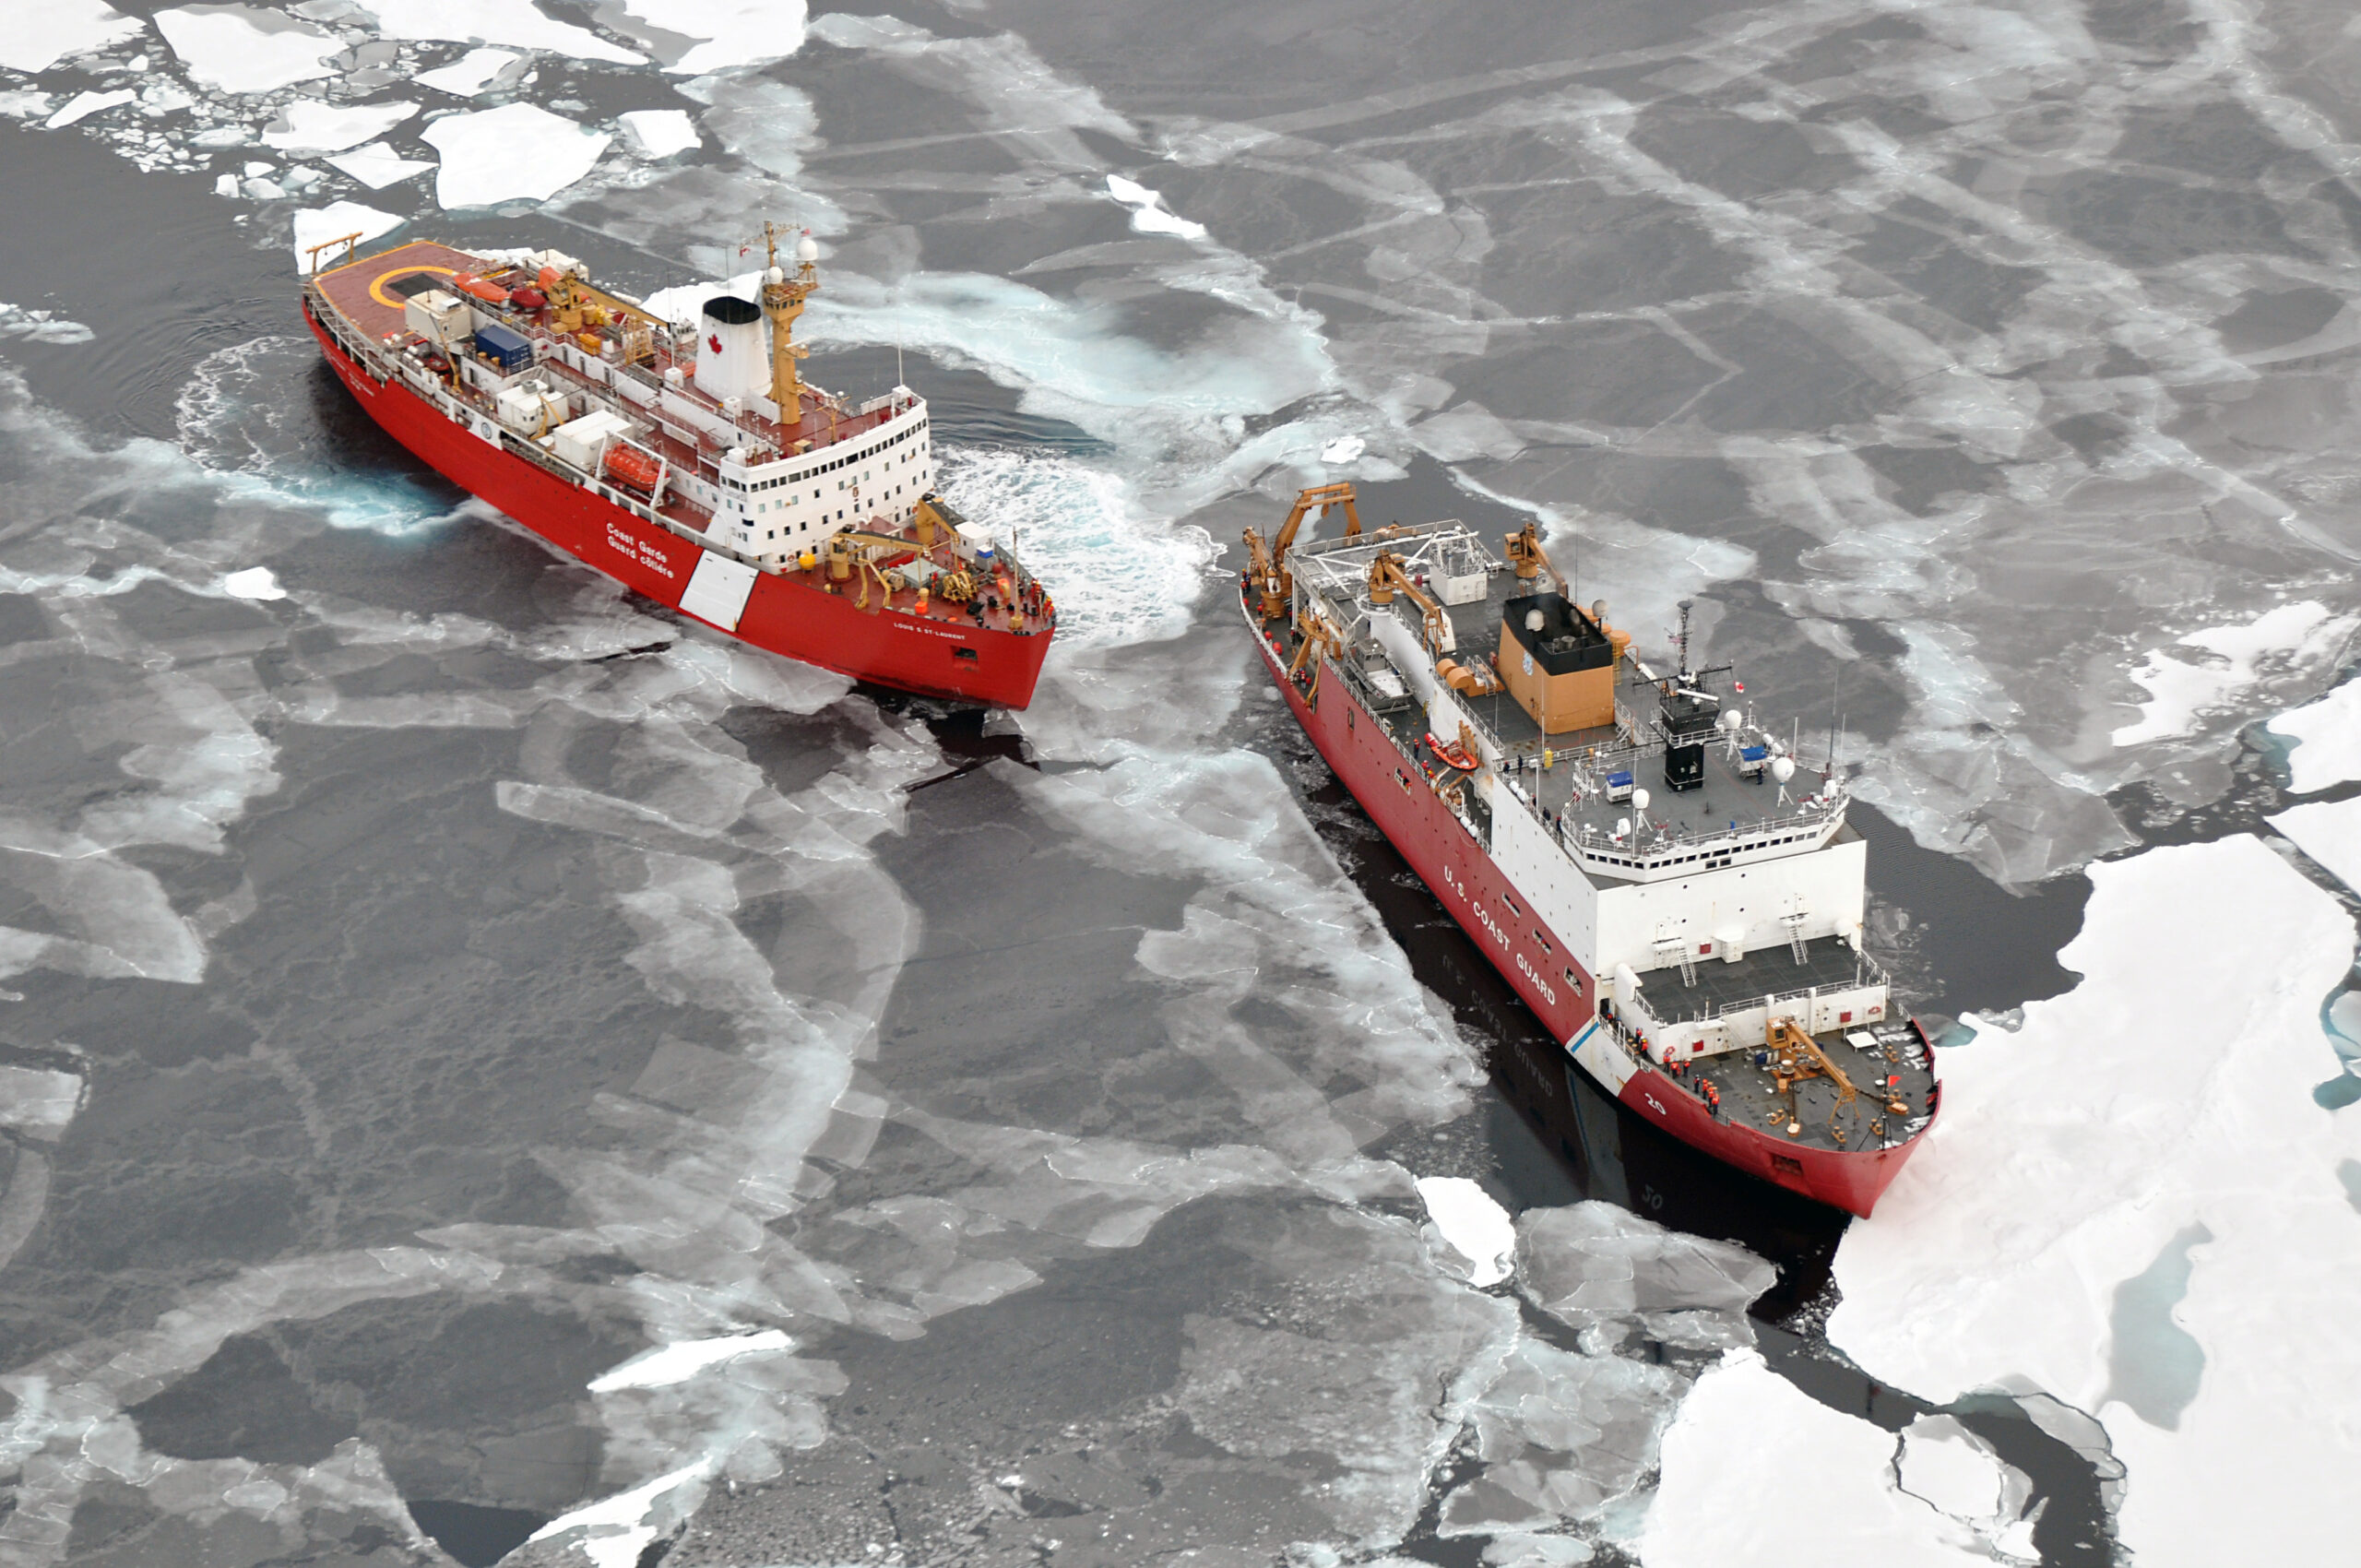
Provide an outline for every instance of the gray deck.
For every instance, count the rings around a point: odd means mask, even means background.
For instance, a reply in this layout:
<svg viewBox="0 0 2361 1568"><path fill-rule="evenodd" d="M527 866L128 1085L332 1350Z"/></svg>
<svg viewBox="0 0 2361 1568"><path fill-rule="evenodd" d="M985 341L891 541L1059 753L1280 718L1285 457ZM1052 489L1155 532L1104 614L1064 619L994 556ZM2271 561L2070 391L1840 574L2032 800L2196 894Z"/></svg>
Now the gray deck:
<svg viewBox="0 0 2361 1568"><path fill-rule="evenodd" d="M1832 935L1807 941L1805 961L1798 965L1789 946L1768 947L1748 954L1735 964L1711 956L1696 957L1693 984L1685 982L1678 968L1651 968L1643 976L1650 1010L1670 1021L1742 1008L1762 998L1812 989L1828 990L1853 986L1865 980L1861 956Z"/></svg>

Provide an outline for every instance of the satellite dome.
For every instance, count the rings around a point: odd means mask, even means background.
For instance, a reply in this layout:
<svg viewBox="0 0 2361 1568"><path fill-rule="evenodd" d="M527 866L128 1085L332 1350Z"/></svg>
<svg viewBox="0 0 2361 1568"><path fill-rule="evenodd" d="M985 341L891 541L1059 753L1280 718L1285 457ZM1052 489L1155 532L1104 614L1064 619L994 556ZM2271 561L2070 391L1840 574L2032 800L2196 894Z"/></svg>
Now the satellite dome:
<svg viewBox="0 0 2361 1568"><path fill-rule="evenodd" d="M1734 733L1741 728L1744 722L1741 715L1737 708L1729 708L1723 711L1719 719L1719 725L1725 731Z"/></svg>
<svg viewBox="0 0 2361 1568"><path fill-rule="evenodd" d="M780 267L773 265L765 271L763 279L765 284L777 285L785 282L785 271Z"/></svg>
<svg viewBox="0 0 2361 1568"><path fill-rule="evenodd" d="M1633 810L1637 813L1645 813L1649 806L1651 799L1650 792L1643 789L1638 789L1633 791L1631 798Z"/></svg>
<svg viewBox="0 0 2361 1568"><path fill-rule="evenodd" d="M1771 771L1774 778L1777 782L1783 785L1786 783L1793 778L1795 771L1795 764L1792 758L1784 755L1774 759L1771 765Z"/></svg>
<svg viewBox="0 0 2361 1568"><path fill-rule="evenodd" d="M796 256L800 263L814 263L819 257L819 246L807 232L799 241L796 249Z"/></svg>

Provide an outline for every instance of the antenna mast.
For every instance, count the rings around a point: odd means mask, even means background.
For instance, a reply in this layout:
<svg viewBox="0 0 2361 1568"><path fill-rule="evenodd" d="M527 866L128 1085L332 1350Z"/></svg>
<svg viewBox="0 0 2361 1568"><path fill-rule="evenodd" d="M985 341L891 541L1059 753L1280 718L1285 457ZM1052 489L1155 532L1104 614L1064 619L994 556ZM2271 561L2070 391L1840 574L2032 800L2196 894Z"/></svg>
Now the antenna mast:
<svg viewBox="0 0 2361 1568"><path fill-rule="evenodd" d="M801 386L796 362L809 353L807 347L792 342L792 328L809 295L819 289L815 267L817 249L805 231L796 248L797 270L791 275L780 267L777 253L780 226L766 220L764 229L768 261L760 291L761 304L772 326L772 401L777 406L779 422L790 432L801 418Z"/></svg>

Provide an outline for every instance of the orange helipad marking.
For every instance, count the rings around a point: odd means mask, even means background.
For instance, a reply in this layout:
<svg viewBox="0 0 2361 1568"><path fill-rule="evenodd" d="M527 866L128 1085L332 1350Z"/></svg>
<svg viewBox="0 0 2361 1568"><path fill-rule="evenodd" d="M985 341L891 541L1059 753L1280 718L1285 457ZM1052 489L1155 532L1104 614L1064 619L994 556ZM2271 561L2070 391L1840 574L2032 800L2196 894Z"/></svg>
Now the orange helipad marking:
<svg viewBox="0 0 2361 1568"><path fill-rule="evenodd" d="M429 266L394 267L372 281L369 291L370 296L380 303L397 311L404 308L404 300L388 297L384 291L386 282L395 276L407 277L416 273L435 273L455 277L456 269L451 267Z"/></svg>

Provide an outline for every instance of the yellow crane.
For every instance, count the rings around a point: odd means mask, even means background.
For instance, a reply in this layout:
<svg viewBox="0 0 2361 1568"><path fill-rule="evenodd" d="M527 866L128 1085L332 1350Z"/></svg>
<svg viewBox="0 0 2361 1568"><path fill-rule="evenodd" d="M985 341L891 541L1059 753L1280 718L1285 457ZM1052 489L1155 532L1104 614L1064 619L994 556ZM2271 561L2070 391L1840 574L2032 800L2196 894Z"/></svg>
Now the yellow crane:
<svg viewBox="0 0 2361 1568"><path fill-rule="evenodd" d="M1361 532L1352 484L1341 482L1301 490L1282 528L1267 545L1259 531L1249 527L1242 535L1249 551L1251 574L1262 590L1262 617L1267 621L1284 615L1292 592L1292 578L1286 567L1286 556L1305 519L1316 509L1323 516L1330 507L1342 506L1347 518L1346 538L1357 538Z"/></svg>
<svg viewBox="0 0 2361 1568"><path fill-rule="evenodd" d="M1545 570L1556 583L1559 590L1571 600L1572 594L1571 582L1551 562L1540 543L1536 526L1529 521L1520 531L1505 536L1505 552L1520 580L1531 581Z"/></svg>
<svg viewBox="0 0 2361 1568"><path fill-rule="evenodd" d="M1766 1042L1773 1054L1773 1069L1776 1092L1789 1097L1797 1083L1824 1075L1836 1087L1837 1098L1829 1120L1830 1134L1841 1147L1846 1136L1837 1123L1845 1111L1857 1105L1858 1091L1848 1076L1810 1036L1790 1018L1776 1018L1768 1027ZM1886 1101L1886 1110L1898 1113L1907 1112L1907 1104L1897 1099ZM1793 1128L1799 1124L1790 1097L1789 1126Z"/></svg>
<svg viewBox="0 0 2361 1568"><path fill-rule="evenodd" d="M1431 657L1453 651L1456 641L1441 605L1425 592L1409 577L1402 556L1390 550L1381 550L1371 562L1369 573L1369 588L1371 603L1380 606L1390 605L1397 593L1407 597L1423 611L1425 642Z"/></svg>

